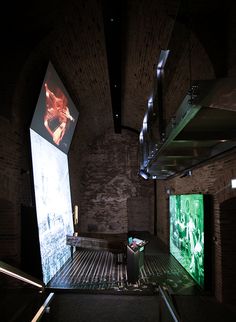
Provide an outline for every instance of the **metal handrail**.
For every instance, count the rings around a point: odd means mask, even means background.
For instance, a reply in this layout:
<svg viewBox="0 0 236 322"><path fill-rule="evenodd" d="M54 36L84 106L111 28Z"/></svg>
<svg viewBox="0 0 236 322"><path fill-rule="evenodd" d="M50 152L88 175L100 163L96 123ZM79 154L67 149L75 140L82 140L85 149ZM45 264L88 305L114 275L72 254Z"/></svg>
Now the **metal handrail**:
<svg viewBox="0 0 236 322"><path fill-rule="evenodd" d="M31 321L32 322L36 322L40 320L46 310L48 306L52 300L55 294L54 293L50 293L46 299L43 304L39 309L36 314Z"/></svg>
<svg viewBox="0 0 236 322"><path fill-rule="evenodd" d="M19 269L16 268L4 262L0 261L0 272L7 275L20 280L24 282L35 286L39 288L44 289L45 288L45 284L40 280L31 276L31 275L25 273Z"/></svg>
<svg viewBox="0 0 236 322"><path fill-rule="evenodd" d="M166 306L172 317L174 322L179 322L181 321L179 316L178 313L177 313L172 301L167 292L160 286L159 287L159 291L163 299L165 304L166 304Z"/></svg>

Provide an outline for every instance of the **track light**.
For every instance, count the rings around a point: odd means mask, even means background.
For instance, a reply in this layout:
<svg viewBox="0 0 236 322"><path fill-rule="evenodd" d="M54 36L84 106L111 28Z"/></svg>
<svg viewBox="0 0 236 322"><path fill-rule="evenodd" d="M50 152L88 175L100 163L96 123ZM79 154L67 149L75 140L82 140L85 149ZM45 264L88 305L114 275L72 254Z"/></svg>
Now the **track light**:
<svg viewBox="0 0 236 322"><path fill-rule="evenodd" d="M170 50L161 50L160 56L159 59L157 66L157 68L158 70L163 69L164 69L166 63Z"/></svg>
<svg viewBox="0 0 236 322"><path fill-rule="evenodd" d="M143 170L141 169L139 173L141 177L142 177L146 180L151 176Z"/></svg>
<svg viewBox="0 0 236 322"><path fill-rule="evenodd" d="M188 170L184 172L180 177L180 178L192 176L192 170Z"/></svg>

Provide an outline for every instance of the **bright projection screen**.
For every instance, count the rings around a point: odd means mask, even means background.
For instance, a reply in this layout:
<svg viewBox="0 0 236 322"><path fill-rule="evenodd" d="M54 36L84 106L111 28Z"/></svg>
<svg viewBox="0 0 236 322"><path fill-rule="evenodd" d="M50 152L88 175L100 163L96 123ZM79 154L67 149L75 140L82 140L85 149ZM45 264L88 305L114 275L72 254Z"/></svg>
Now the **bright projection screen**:
<svg viewBox="0 0 236 322"><path fill-rule="evenodd" d="M70 248L66 243L66 234L72 235L74 231L73 224L71 198L67 155L59 149L50 143L30 128L31 147L33 170L35 196L39 236L40 249L42 266L43 278L45 285L49 282L55 274L68 259L70 256Z"/></svg>
<svg viewBox="0 0 236 322"><path fill-rule="evenodd" d="M32 120L30 128L32 129L58 148L62 150L63 152L68 153L78 119L79 114L69 94L63 84L52 64L49 62L38 100Z"/></svg>
<svg viewBox="0 0 236 322"><path fill-rule="evenodd" d="M204 288L204 195L200 194L191 194L187 195L170 195L169 203L170 221L170 252L187 271L200 286Z"/></svg>

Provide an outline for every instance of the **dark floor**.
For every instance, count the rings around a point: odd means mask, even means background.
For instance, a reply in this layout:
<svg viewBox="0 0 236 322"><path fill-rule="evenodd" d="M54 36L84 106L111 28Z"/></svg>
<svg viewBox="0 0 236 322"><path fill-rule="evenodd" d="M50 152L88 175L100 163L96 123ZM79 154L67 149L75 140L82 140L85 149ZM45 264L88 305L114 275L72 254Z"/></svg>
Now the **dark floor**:
<svg viewBox="0 0 236 322"><path fill-rule="evenodd" d="M137 237L144 239L149 241L145 248L145 252L142 252L144 265L141 266L139 277L137 281L133 281L127 269L127 261L119 254L119 264L117 264L117 259L115 254L107 250L77 249L73 256L73 259L69 260L56 274L47 286L52 289L67 289L85 291L92 293L102 292L108 294L118 294L116 293L131 294L140 292L144 295L150 294L155 294L159 286L165 287L173 294L180 294L184 295L189 294L201 294L201 290L192 278L178 262L174 257L170 255L157 239L149 234L139 233Z"/></svg>
<svg viewBox="0 0 236 322"><path fill-rule="evenodd" d="M69 293L71 294L57 294L55 301L51 306L50 319L44 321L69 322L126 322L160 322L173 321L165 306L158 295L154 296L107 295L81 294ZM236 316L231 310L221 305L211 298L207 297L189 296L176 296L175 300L179 311L180 321L187 322L236 322Z"/></svg>
<svg viewBox="0 0 236 322"><path fill-rule="evenodd" d="M178 294L200 294L201 290L189 275L175 259L168 254L160 253L151 255L145 253L144 260L144 264L140 270L139 278L133 281L133 270L131 270L131 281L127 269L127 265L123 262L116 265L116 260L114 255L107 251L78 250L74 255L73 261L68 261L49 283L47 288L54 289L83 290L91 293L104 292L112 294L121 293L130 294L134 292L141 292L147 294L151 292L155 294L159 286L167 287L171 293Z"/></svg>
<svg viewBox="0 0 236 322"><path fill-rule="evenodd" d="M83 289L76 289L64 288L47 289L47 293L51 291L55 292L55 296L50 306L50 313L44 315L41 321L62 322L72 322L76 321L81 322L108 322L113 321L126 322L155 322L164 322L173 321L170 316L158 291L158 280L168 290L182 322L236 322L236 307L230 307L219 303L210 295L198 290L193 280L188 276L189 280L180 276L182 274L187 274L178 265L162 244L154 236L140 235L138 237L145 239L149 238L150 241L145 250L145 257L154 259L154 267L150 266L152 261L147 261L148 265L142 273L140 277L145 282L145 275L147 285L150 281L150 276L146 276L148 271L153 274L157 274L156 279L151 276L151 280L155 282L152 292L123 292L121 287L117 287L110 293L94 292L95 284L92 289L88 288L85 293ZM45 294L40 298L37 290L30 291L27 289L7 291L1 288L0 314L0 321L9 322L11 321L24 322L32 321L27 316L25 309L25 300L28 296L32 308L32 302L41 302L45 298ZM124 277L124 270L125 265L116 265L112 260L112 266L110 261L111 266L117 274L113 276L115 281L119 276ZM90 268L90 272L95 276L99 268ZM86 274L85 285L89 275L88 268L84 267ZM106 263L110 256L104 255ZM176 288L176 280L183 281L178 283ZM106 266L102 265L102 272ZM186 287L190 281L190 288Z"/></svg>
<svg viewBox="0 0 236 322"><path fill-rule="evenodd" d="M119 295L109 295L79 294L72 293L68 294L60 294L55 298L55 302L51 306L50 319L44 321L71 322L155 322L159 321L158 316L159 312L158 308L159 296L141 296Z"/></svg>

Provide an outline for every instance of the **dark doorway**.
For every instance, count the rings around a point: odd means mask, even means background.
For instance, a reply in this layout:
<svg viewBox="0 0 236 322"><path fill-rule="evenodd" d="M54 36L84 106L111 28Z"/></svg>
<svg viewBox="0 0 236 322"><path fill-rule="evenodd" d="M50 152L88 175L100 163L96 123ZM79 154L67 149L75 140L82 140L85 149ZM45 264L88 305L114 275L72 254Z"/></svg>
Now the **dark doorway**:
<svg viewBox="0 0 236 322"><path fill-rule="evenodd" d="M221 233L222 255L222 300L224 303L231 304L235 305L236 301L236 281L235 277L236 249L236 198L232 198L223 202L220 206L220 223Z"/></svg>

